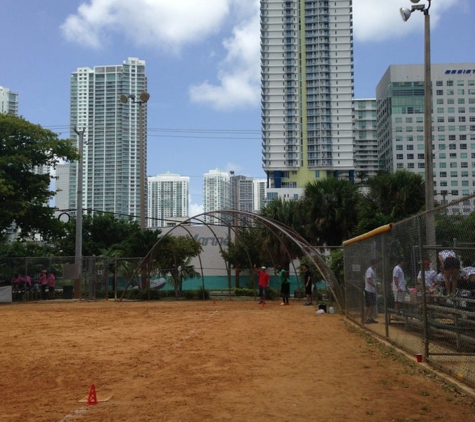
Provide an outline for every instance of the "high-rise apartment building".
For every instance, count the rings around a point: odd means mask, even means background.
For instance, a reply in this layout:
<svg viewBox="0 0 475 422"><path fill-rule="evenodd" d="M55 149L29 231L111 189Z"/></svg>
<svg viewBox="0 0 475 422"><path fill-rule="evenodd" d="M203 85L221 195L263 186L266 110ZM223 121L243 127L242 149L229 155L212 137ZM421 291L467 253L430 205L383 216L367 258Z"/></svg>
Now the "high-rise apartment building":
<svg viewBox="0 0 475 422"><path fill-rule="evenodd" d="M356 182L363 182L369 177L375 176L379 170L378 150L377 127L376 102L375 98L369 99L354 99L354 155L355 177Z"/></svg>
<svg viewBox="0 0 475 422"><path fill-rule="evenodd" d="M265 206L267 199L267 183L266 179L253 179L253 212L258 212Z"/></svg>
<svg viewBox="0 0 475 422"><path fill-rule="evenodd" d="M298 197L307 182L326 177L354 179L353 140L353 56L352 0L341 0L305 2L298 0L260 0L261 26L262 147L263 166L268 178L270 199L284 192L287 197Z"/></svg>
<svg viewBox="0 0 475 422"><path fill-rule="evenodd" d="M186 177L171 173L167 173L148 178L148 220L147 227L171 227L176 225L188 218L189 208L189 177Z"/></svg>
<svg viewBox="0 0 475 422"><path fill-rule="evenodd" d="M58 209L56 215L62 214L60 213L69 209L69 199L70 167L70 163L64 164L56 164L56 171L55 188L56 192L55 199L55 208Z"/></svg>
<svg viewBox="0 0 475 422"><path fill-rule="evenodd" d="M230 175L229 173L218 169L214 169L204 174L203 185L203 204L204 212L208 212L222 210L230 210L232 205L231 194L231 188ZM208 224L215 224L219 225L224 223L220 218L228 220L230 218L225 216L217 217L205 216L205 222Z"/></svg>
<svg viewBox="0 0 475 422"><path fill-rule="evenodd" d="M84 131L83 162L83 208L114 213L118 216L140 216L140 135L139 108L142 107L143 127L146 128L147 116L147 104L138 102L141 93L147 91L147 78L145 72L145 61L133 57L119 65L97 66L92 69L87 67L79 68L71 74L70 93L70 119L71 129L76 127L79 132ZM77 176L77 163L71 163L70 176L70 208L76 208ZM125 105L119 100L122 94L135 97L136 101L128 101ZM146 166L146 130L144 130L144 169ZM78 141L78 135L73 131L70 137Z"/></svg>
<svg viewBox="0 0 475 422"><path fill-rule="evenodd" d="M7 88L0 86L0 113L5 114L11 114L17 116L18 114L18 93L12 92Z"/></svg>
<svg viewBox="0 0 475 422"><path fill-rule="evenodd" d="M475 63L463 64L432 64L431 69L432 91L432 130L434 189L434 197L437 202L444 203L475 193ZM424 65L391 65L378 84L376 93L377 107L379 155L381 169L392 172L403 169L418 173L425 177L424 119Z"/></svg>

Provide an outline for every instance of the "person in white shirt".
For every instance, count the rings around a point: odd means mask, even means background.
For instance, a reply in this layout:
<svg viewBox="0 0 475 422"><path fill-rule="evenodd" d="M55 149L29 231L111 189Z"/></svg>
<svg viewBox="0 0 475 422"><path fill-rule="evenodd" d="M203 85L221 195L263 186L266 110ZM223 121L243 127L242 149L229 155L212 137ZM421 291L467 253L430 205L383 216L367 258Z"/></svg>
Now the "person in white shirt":
<svg viewBox="0 0 475 422"><path fill-rule="evenodd" d="M398 260L398 264L394 267L393 272L393 290L395 302L395 309L398 313L400 311L401 305L405 300L406 292L406 282L404 273L403 269L404 263L404 259L402 258Z"/></svg>
<svg viewBox="0 0 475 422"><path fill-rule="evenodd" d="M370 265L366 271L365 274L365 324L375 323L379 322L373 318L374 307L376 303L377 294L376 283L376 277L375 270L377 262L375 259L372 259Z"/></svg>
<svg viewBox="0 0 475 422"><path fill-rule="evenodd" d="M430 266L430 261L424 259L423 263L424 269L424 273L425 285L427 289L431 289L434 288L435 283L437 275L436 271L431 269ZM423 283L422 276L422 271L419 271L417 278L417 282L422 286L422 281Z"/></svg>

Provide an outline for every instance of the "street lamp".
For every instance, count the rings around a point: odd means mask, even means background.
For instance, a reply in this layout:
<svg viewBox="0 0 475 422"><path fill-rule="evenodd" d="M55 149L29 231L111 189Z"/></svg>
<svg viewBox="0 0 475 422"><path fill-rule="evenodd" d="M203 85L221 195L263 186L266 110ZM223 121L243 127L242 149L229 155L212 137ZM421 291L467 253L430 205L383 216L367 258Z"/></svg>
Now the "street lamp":
<svg viewBox="0 0 475 422"><path fill-rule="evenodd" d="M76 204L77 208L76 217L76 232L75 255L76 272L77 278L75 279L74 290L74 297L81 300L82 294L82 268L83 264L82 247L82 228L83 206L82 202L83 192L83 147L84 129L80 131L74 126L74 130L78 137L78 144L79 158L77 166L77 189Z"/></svg>
<svg viewBox="0 0 475 422"><path fill-rule="evenodd" d="M121 93L120 101L125 104L130 99L133 104L139 104L139 145L140 175L140 225L142 229L146 229L145 216L145 182L146 178L145 161L144 135L143 120L143 116L142 105L149 100L150 96L147 92L142 92L139 97L139 100L136 100L136 96L132 94L126 95Z"/></svg>
<svg viewBox="0 0 475 422"><path fill-rule="evenodd" d="M435 229L435 217L432 211L434 206L433 169L432 136L432 116L431 109L432 105L431 96L431 69L430 46L430 19L429 10L431 6L431 0L427 0L428 5L418 4L420 0L410 0L414 4L410 9L402 7L400 10L401 17L405 23L414 11L421 11L424 15L424 20L425 24L424 31L424 123L425 145L425 188L426 218L426 245L435 246L436 242Z"/></svg>

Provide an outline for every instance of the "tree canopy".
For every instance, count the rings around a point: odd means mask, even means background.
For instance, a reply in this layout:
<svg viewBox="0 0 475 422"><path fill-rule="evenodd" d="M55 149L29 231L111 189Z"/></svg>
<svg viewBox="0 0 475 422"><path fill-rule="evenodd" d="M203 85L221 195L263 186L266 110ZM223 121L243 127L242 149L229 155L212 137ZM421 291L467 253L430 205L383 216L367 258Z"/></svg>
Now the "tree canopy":
<svg viewBox="0 0 475 422"><path fill-rule="evenodd" d="M48 239L57 234L60 230L62 225L54 216L54 208L48 204L55 192L50 190L51 178L50 172L60 161L70 161L78 159L77 151L70 140L60 140L57 134L38 125L33 124L20 117L0 113L0 235L12 226L19 230L19 235L24 238L36 233L40 234L43 238Z"/></svg>

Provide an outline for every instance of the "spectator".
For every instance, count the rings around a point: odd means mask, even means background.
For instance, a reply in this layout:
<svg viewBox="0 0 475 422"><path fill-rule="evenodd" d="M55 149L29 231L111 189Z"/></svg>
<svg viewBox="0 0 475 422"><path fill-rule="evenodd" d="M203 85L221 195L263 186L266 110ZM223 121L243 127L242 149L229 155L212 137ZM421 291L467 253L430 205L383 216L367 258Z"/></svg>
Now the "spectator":
<svg viewBox="0 0 475 422"><path fill-rule="evenodd" d="M14 278L13 278L11 283L12 285L12 291L15 292L19 292L21 289L21 285L22 281L21 277L19 273L17 273Z"/></svg>
<svg viewBox="0 0 475 422"><path fill-rule="evenodd" d="M365 273L365 324L378 323L373 317L374 307L376 303L377 294L376 281L376 275L375 270L377 262L375 259L371 259L370 265L367 269Z"/></svg>
<svg viewBox="0 0 475 422"><path fill-rule="evenodd" d="M307 302L303 304L305 305L303 306L308 306L312 305L312 292L313 278L313 274L310 270L308 265L304 264L304 269L305 271L304 276L305 292L307 300Z"/></svg>
<svg viewBox="0 0 475 422"><path fill-rule="evenodd" d="M259 304L265 304L266 296L266 290L269 286L270 281L270 277L266 270L266 266L262 266L260 270L257 270L257 271L259 278L258 282L259 290L259 294L260 300ZM254 269L256 269L256 265L254 265Z"/></svg>
<svg viewBox="0 0 475 422"><path fill-rule="evenodd" d="M42 300L46 300L46 289L48 281L47 278L47 272L46 270L42 270L40 275L39 280L41 291L41 298Z"/></svg>
<svg viewBox="0 0 475 422"><path fill-rule="evenodd" d="M32 282L31 278L27 273L24 277L25 284L26 289L31 290L32 286Z"/></svg>
<svg viewBox="0 0 475 422"><path fill-rule="evenodd" d="M48 275L48 285L49 295L49 299L54 299L55 297L55 279L56 281L54 274L50 272Z"/></svg>
<svg viewBox="0 0 475 422"><path fill-rule="evenodd" d="M400 311L401 305L405 300L406 290L406 282L404 273L403 269L404 263L404 259L402 258L398 260L398 264L394 267L393 272L393 289L395 304L395 309L398 313Z"/></svg>
<svg viewBox="0 0 475 422"><path fill-rule="evenodd" d="M428 260L424 260L423 263L424 269L424 273L425 285L427 289L433 289L435 286L437 274L436 271L431 269L430 266L430 261ZM417 278L417 282L422 286L422 271L419 271Z"/></svg>
<svg viewBox="0 0 475 422"><path fill-rule="evenodd" d="M455 295L456 290L457 286L457 278L460 268L460 261L458 260L454 251L446 249L439 252L438 256L440 264L440 268L444 275L446 295Z"/></svg>

